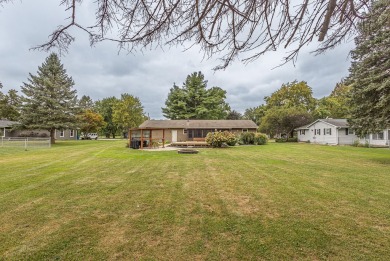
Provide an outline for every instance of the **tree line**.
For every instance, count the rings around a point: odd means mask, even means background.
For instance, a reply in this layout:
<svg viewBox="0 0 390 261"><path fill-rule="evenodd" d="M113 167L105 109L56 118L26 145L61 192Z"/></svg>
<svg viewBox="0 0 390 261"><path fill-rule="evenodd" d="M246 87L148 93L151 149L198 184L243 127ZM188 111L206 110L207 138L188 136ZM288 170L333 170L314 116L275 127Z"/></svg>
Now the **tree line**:
<svg viewBox="0 0 390 261"><path fill-rule="evenodd" d="M258 124L260 130L270 134L282 133L290 135L295 128L306 124L315 119L330 117L335 118L347 118L357 134L361 136L390 127L390 23L390 11L386 0L377 0L368 8L367 19L357 25L358 35L355 39L356 47L351 53L352 59L349 76L336 85L329 96L318 99L313 98L312 88L303 81L283 84L277 91L264 98L264 103L256 107L246 109L243 115L229 107L226 101L226 91L219 87L207 88L207 81L201 71L188 75L181 88L174 84L169 93L162 111L164 116L169 119L250 119ZM51 54L38 70L36 75L29 74L28 83L23 83L22 96L18 96L16 90L12 89L6 94L1 93L2 84L0 82L0 117L20 121L23 127L33 129L45 129L51 132L55 129L74 128L89 132L100 128L107 137L114 136L120 131L127 132L128 128L138 126L146 117L139 99L129 94L122 94L120 99L110 97L94 102L87 96L77 98L73 80L66 73L56 54Z"/></svg>
<svg viewBox="0 0 390 261"><path fill-rule="evenodd" d="M57 55L53 53L48 56L35 75L30 73L27 82L24 82L21 88L22 95L18 95L16 90L10 89L7 94L3 94L0 89L0 119L6 119L20 122L15 128L26 129L34 129L47 130L50 134L51 142L55 144L54 133L56 129L77 129L85 135L91 132L101 131L107 137L114 137L119 133L127 133L129 128L136 127L143 122L146 118L141 102L139 98L127 93L121 94L121 98L109 97L95 102L88 96L84 95L78 99L77 92L74 88L75 83L72 78L66 72Z"/></svg>

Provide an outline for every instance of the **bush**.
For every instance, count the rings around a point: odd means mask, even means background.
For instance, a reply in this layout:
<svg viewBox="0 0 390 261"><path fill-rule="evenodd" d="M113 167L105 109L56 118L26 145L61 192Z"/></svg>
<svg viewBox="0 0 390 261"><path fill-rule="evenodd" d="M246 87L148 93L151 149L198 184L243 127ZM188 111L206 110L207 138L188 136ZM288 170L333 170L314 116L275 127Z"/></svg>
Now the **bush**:
<svg viewBox="0 0 390 261"><path fill-rule="evenodd" d="M294 138L276 138L275 141L276 142L282 143L287 142L298 142L298 138L296 137L292 137ZM310 141L309 142L310 144Z"/></svg>
<svg viewBox="0 0 390 261"><path fill-rule="evenodd" d="M298 138L296 137L292 137L294 138L289 138L288 137L287 142L298 142Z"/></svg>
<svg viewBox="0 0 390 261"><path fill-rule="evenodd" d="M219 132L211 132L206 135L205 141L210 145L213 147L222 147L223 143L225 143L227 142L227 138L225 134L223 132L217 131Z"/></svg>
<svg viewBox="0 0 390 261"><path fill-rule="evenodd" d="M352 145L352 146L357 147L361 146L361 144L359 140L354 140L353 144Z"/></svg>
<svg viewBox="0 0 390 261"><path fill-rule="evenodd" d="M282 143L287 142L287 140L283 138L275 138L275 142Z"/></svg>
<svg viewBox="0 0 390 261"><path fill-rule="evenodd" d="M237 142L237 138L235 134L231 132L225 131L223 132L226 138L226 144L230 146L235 146Z"/></svg>
<svg viewBox="0 0 390 261"><path fill-rule="evenodd" d="M255 133L251 132L243 132L242 134L241 132L240 139L240 144L241 144L245 145L254 144L255 140Z"/></svg>
<svg viewBox="0 0 390 261"><path fill-rule="evenodd" d="M264 145L266 144L268 140L268 136L266 134L260 133L255 133L254 140L254 144L257 145Z"/></svg>

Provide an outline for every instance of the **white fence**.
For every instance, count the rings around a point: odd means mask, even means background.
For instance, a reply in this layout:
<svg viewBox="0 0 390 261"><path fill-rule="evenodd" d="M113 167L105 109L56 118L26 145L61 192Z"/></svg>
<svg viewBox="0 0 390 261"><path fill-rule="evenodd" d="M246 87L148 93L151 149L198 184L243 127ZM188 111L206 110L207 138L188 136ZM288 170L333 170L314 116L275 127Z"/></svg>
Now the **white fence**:
<svg viewBox="0 0 390 261"><path fill-rule="evenodd" d="M23 148L26 150L30 148L50 148L51 146L51 142L50 138L45 138L25 137L2 137L1 140L0 148L9 147L14 147L12 148L18 147Z"/></svg>

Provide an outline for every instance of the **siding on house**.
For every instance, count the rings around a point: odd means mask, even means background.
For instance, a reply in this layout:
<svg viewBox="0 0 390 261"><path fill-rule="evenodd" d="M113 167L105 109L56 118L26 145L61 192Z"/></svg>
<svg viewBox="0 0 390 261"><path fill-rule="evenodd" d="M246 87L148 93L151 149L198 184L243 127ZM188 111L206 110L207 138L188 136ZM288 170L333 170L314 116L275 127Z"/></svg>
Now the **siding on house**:
<svg viewBox="0 0 390 261"><path fill-rule="evenodd" d="M359 138L351 128L349 128L349 125L346 119L319 119L310 124L300 127L296 129L297 133L298 141L302 142L309 141L312 143L322 144L341 145L352 145L356 140L363 144L367 142L372 146L389 146L390 138L390 129L386 129L380 132L380 134L370 134L363 138ZM303 129L306 132L303 135Z"/></svg>
<svg viewBox="0 0 390 261"><path fill-rule="evenodd" d="M172 141L172 134L175 130L177 133L177 142L191 141L204 138L207 132L211 132L217 130L227 130L234 133L240 133L244 131L256 132L257 126L253 121L247 120L147 120L138 127L130 130L131 139L140 139L140 131L143 130L144 136L143 140L149 140L148 133L149 130L152 134L151 140L163 141L163 131L165 141Z"/></svg>
<svg viewBox="0 0 390 261"><path fill-rule="evenodd" d="M360 142L364 144L366 142L370 144L370 146L390 146L390 129L386 129L382 131L383 135L383 139L381 135L375 134L369 134L365 137L360 139Z"/></svg>

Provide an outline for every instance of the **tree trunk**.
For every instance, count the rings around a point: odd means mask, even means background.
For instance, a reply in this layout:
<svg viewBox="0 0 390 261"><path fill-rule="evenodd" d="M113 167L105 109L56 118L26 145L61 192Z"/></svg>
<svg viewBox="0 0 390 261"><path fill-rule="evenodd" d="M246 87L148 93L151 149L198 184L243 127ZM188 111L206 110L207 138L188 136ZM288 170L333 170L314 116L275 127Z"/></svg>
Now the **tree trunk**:
<svg viewBox="0 0 390 261"><path fill-rule="evenodd" d="M55 144L55 129L50 129L50 134L51 144Z"/></svg>

